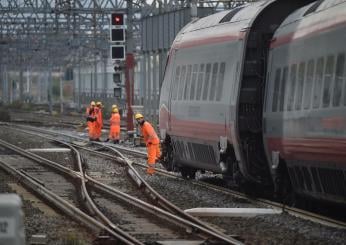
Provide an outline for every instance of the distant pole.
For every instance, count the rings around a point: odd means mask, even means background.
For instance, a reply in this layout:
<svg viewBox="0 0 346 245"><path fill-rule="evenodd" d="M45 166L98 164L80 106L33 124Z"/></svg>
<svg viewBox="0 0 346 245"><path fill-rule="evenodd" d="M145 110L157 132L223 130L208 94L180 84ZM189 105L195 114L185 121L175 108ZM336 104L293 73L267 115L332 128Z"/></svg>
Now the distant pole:
<svg viewBox="0 0 346 245"><path fill-rule="evenodd" d="M21 64L20 68L19 81L19 101L23 102L23 97L24 83L23 72L23 68Z"/></svg>
<svg viewBox="0 0 346 245"><path fill-rule="evenodd" d="M133 121L133 115L132 106L133 102L134 80L134 67L135 63L133 51L134 51L133 34L132 25L133 27L132 19L133 15L132 2L131 0L127 0L127 11L128 9L127 18L127 27L126 50L126 66L125 77L126 81L125 84L126 89L127 111L127 130L131 132L134 128Z"/></svg>
<svg viewBox="0 0 346 245"><path fill-rule="evenodd" d="M78 110L81 110L81 65L79 62L78 69Z"/></svg>
<svg viewBox="0 0 346 245"><path fill-rule="evenodd" d="M61 72L60 81L60 114L63 114L63 72Z"/></svg>
<svg viewBox="0 0 346 245"><path fill-rule="evenodd" d="M52 83L53 83L52 78L52 69L51 65L48 65L48 95L49 111L51 115L53 111L53 105L52 102L53 104L52 86L53 88Z"/></svg>
<svg viewBox="0 0 346 245"><path fill-rule="evenodd" d="M197 0L190 0L190 5L191 13L190 11L191 20L193 20L197 18Z"/></svg>

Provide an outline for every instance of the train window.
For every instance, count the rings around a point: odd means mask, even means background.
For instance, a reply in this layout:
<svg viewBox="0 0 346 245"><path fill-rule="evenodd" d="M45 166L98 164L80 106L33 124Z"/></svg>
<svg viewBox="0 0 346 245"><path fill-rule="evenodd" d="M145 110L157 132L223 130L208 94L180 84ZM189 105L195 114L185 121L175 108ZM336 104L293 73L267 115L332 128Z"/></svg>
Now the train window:
<svg viewBox="0 0 346 245"><path fill-rule="evenodd" d="M192 65L188 65L186 76L185 86L184 93L184 100L187 100L188 98L190 86L191 81Z"/></svg>
<svg viewBox="0 0 346 245"><path fill-rule="evenodd" d="M207 64L206 67L206 72L204 84L203 93L203 100L207 100L208 93L209 89L209 84L211 69L211 64Z"/></svg>
<svg viewBox="0 0 346 245"><path fill-rule="evenodd" d="M290 70L290 79L288 89L287 109L288 111L292 111L294 103L295 90L296 84L296 80L297 66L296 64L292 64Z"/></svg>
<svg viewBox="0 0 346 245"><path fill-rule="evenodd" d="M279 105L279 110L282 111L284 110L285 95L286 89L287 84L286 84L288 72L288 67L284 67L283 72L282 79L281 83L280 94L279 98L278 98L280 102Z"/></svg>
<svg viewBox="0 0 346 245"><path fill-rule="evenodd" d="M323 106L324 108L329 107L330 103L331 93L331 86L334 68L334 56L328 56L327 59L326 63L326 67L324 77L323 97Z"/></svg>
<svg viewBox="0 0 346 245"><path fill-rule="evenodd" d="M311 104L311 100L312 88L314 73L314 60L310 60L308 63L307 69L306 86L305 84L304 95L304 109L309 109Z"/></svg>
<svg viewBox="0 0 346 245"><path fill-rule="evenodd" d="M224 80L225 72L225 62L222 62L220 65L220 67L218 83L217 91L216 100L219 101L221 100L223 89Z"/></svg>
<svg viewBox="0 0 346 245"><path fill-rule="evenodd" d="M242 7L237 7L231 10L228 14L223 17L219 23L222 23L231 21L231 20L240 10L244 8L244 6L240 6Z"/></svg>
<svg viewBox="0 0 346 245"><path fill-rule="evenodd" d="M304 16L305 16L316 11L316 10L321 4L324 0L319 0L317 1L313 4L311 6L304 14Z"/></svg>
<svg viewBox="0 0 346 245"><path fill-rule="evenodd" d="M184 65L181 69L181 75L179 85L179 90L178 99L181 100L182 100L182 98L184 86L186 71L186 66Z"/></svg>
<svg viewBox="0 0 346 245"><path fill-rule="evenodd" d="M198 66L196 63L193 68L192 78L191 85L190 96L190 100L194 100L195 96L195 90L197 77L198 71Z"/></svg>
<svg viewBox="0 0 346 245"><path fill-rule="evenodd" d="M345 55L343 54L339 54L337 58L336 67L335 81L334 85L333 102L333 106L337 107L340 106L341 102L342 90L343 81L345 73L344 74L345 59Z"/></svg>
<svg viewBox="0 0 346 245"><path fill-rule="evenodd" d="M203 86L204 70L205 65L201 63L199 72L198 77L197 86L196 99L199 100L201 99L202 88Z"/></svg>
<svg viewBox="0 0 346 245"><path fill-rule="evenodd" d="M217 80L218 70L218 63L214 63L213 66L211 82L211 86L210 90L209 99L210 101L214 100L215 96Z"/></svg>
<svg viewBox="0 0 346 245"><path fill-rule="evenodd" d="M318 59L316 67L316 73L313 96L313 108L318 108L320 107L321 93L323 77L324 63L324 58L322 57Z"/></svg>
<svg viewBox="0 0 346 245"><path fill-rule="evenodd" d="M281 71L281 69L277 69L275 73L275 81L273 94L272 109L273 112L276 112L278 108L278 101L280 85Z"/></svg>
<svg viewBox="0 0 346 245"><path fill-rule="evenodd" d="M172 95L172 100L175 100L177 98L177 94L178 86L180 75L180 67L179 65L176 69L175 76L175 78L173 82L172 89L173 90Z"/></svg>
<svg viewBox="0 0 346 245"><path fill-rule="evenodd" d="M295 108L297 110L301 110L302 100L304 85L305 67L305 62L301 62L298 69L297 90L296 93Z"/></svg>

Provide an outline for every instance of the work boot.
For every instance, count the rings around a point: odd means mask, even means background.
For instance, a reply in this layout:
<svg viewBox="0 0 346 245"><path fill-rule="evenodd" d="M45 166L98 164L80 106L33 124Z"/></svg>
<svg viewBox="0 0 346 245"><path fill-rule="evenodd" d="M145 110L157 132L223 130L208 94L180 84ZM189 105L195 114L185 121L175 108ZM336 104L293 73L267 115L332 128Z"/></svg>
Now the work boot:
<svg viewBox="0 0 346 245"><path fill-rule="evenodd" d="M152 176L152 174L153 176L155 172L155 168L151 166L148 166L147 170L146 171L147 174Z"/></svg>

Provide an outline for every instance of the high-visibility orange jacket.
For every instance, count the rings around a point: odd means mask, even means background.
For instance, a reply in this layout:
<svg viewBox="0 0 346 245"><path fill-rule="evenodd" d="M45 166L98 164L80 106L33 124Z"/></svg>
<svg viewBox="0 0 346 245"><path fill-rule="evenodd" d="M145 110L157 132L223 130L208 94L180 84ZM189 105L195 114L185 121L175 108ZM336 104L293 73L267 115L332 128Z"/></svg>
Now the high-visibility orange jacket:
<svg viewBox="0 0 346 245"><path fill-rule="evenodd" d="M150 123L145 121L140 125L140 129L146 143L147 149L147 156L148 158L147 163L152 167L160 156L160 141L154 129ZM153 174L154 172L153 168L148 170L149 172L147 173Z"/></svg>
<svg viewBox="0 0 346 245"><path fill-rule="evenodd" d="M109 139L114 140L118 140L120 137L120 117L119 113L112 113L110 120L110 128Z"/></svg>
<svg viewBox="0 0 346 245"><path fill-rule="evenodd" d="M99 122L101 129L103 126L103 119L102 110L103 109L99 108L99 115L98 113L99 117L99 120L100 118Z"/></svg>
<svg viewBox="0 0 346 245"><path fill-rule="evenodd" d="M96 107L94 108L96 120L94 123L95 139L100 138L101 134L102 124L103 122L102 117L102 113L100 108Z"/></svg>
<svg viewBox="0 0 346 245"><path fill-rule="evenodd" d="M93 138L94 134L94 122L90 121L87 121L88 130L89 136L89 138ZM86 111L86 115L87 119L89 117L93 117L94 115L94 111L92 107L87 107Z"/></svg>
<svg viewBox="0 0 346 245"><path fill-rule="evenodd" d="M160 142L160 141L154 129L150 123L146 121L144 121L144 122L140 127L141 132L147 145L150 143L153 144L159 144Z"/></svg>

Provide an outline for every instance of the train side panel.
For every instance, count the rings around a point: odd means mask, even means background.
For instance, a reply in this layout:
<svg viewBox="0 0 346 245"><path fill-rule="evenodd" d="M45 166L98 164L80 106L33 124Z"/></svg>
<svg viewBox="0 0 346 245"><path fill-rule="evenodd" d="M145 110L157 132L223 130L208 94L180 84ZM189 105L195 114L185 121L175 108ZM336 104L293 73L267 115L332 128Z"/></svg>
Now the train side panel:
<svg viewBox="0 0 346 245"><path fill-rule="evenodd" d="M191 34L187 32L174 47L174 66L171 79L172 83L171 92L171 126L167 131L173 142L175 157L177 161L181 164L200 169L205 169L220 173L219 163L219 149L218 144L221 137L227 138L229 142L232 142L232 137L231 126L234 122L234 118L231 114L232 108L236 100L234 91L237 85L236 68L239 58L241 47L239 43L239 37L238 28L230 27L228 23L224 23L226 24L213 29L214 38L206 39L199 43L199 36L205 36L209 32L208 28ZM220 32L219 39L214 39ZM229 30L225 33L225 28Z"/></svg>
<svg viewBox="0 0 346 245"><path fill-rule="evenodd" d="M265 134L264 138L268 160L272 170L276 168L281 160L286 163L293 188L299 193L335 202L346 203L346 71L346 15L346 3L340 1L335 5L321 6L317 8L313 4L306 7L297 12L286 21L273 39L269 65L271 69L269 75L264 116L265 126L264 125Z"/></svg>

